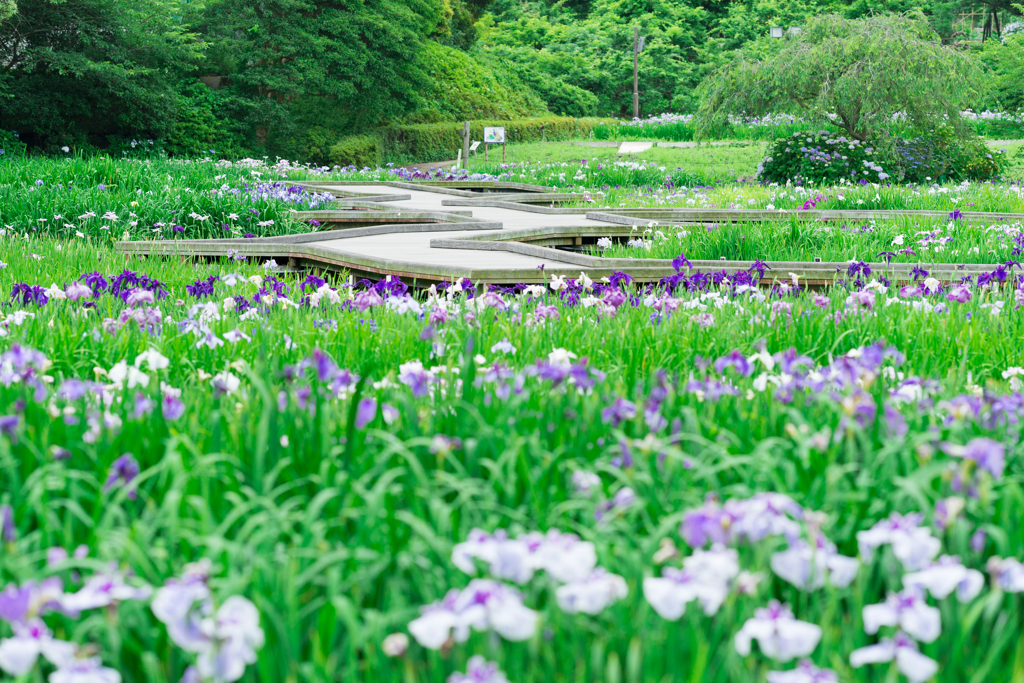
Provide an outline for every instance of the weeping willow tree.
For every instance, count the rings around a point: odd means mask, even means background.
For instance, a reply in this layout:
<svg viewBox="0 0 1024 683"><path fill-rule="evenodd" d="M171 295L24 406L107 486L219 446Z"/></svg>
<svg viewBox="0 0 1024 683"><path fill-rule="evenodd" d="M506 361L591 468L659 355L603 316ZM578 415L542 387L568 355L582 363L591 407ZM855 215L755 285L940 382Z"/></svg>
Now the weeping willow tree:
<svg viewBox="0 0 1024 683"><path fill-rule="evenodd" d="M899 15L879 15L850 20L837 15L815 17L800 31L766 45L763 40L738 54L732 63L712 74L697 88L701 102L697 135L706 138L731 115L756 116L781 112L804 115L816 121L828 118L847 135L862 141L882 137L897 120L900 128L926 134L943 127L959 138L969 134L959 115L982 85L980 65L972 55L942 44L922 13L918 12Z"/></svg>

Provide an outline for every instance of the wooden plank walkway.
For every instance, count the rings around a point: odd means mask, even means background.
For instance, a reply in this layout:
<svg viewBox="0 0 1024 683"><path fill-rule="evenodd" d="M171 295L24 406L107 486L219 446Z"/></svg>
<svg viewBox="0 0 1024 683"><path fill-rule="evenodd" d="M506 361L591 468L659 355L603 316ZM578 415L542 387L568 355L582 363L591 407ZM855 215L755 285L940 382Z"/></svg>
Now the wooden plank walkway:
<svg viewBox="0 0 1024 683"><path fill-rule="evenodd" d="M357 276L390 275L421 284L465 278L482 283L539 283L555 275L578 276L582 269L595 279L625 270L641 281L653 281L674 273L670 261L653 259L607 259L553 248L593 244L598 237L628 237L638 224L699 223L788 218L797 214L801 220L856 220L889 217L895 214L943 217L947 212L830 211L826 212L786 212L666 209L608 209L588 212L585 208L552 207L523 202L570 201L580 196L561 193L541 194L546 188L514 185L515 193L493 183L480 183L476 193L466 188L436 187L403 182L349 184L318 182L303 185L329 191L340 197L338 211L299 212L299 219L316 221L331 228L297 235L250 239L173 240L117 243L117 248L124 252L189 258L226 256L229 250L256 259L275 259L281 264L350 271ZM794 272L807 284L828 284L840 277L847 264L836 263L772 262L770 276L786 279ZM957 279L964 275L991 270L994 266L956 266L952 264L923 264L940 279ZM694 261L693 267L702 271L747 269L751 262L729 261ZM910 265L871 264L873 269L897 281L908 280ZM1024 220L1023 214L970 214L992 220ZM347 224L360 227L333 229Z"/></svg>

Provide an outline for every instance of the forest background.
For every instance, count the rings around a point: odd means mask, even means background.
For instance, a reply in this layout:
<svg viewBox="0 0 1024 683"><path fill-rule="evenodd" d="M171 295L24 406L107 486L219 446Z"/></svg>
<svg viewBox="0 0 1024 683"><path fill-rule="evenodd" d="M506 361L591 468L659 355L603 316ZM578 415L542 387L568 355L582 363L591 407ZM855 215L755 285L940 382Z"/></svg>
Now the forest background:
<svg viewBox="0 0 1024 683"><path fill-rule="evenodd" d="M14 136L31 151L42 153L168 154L174 156L272 156L328 164L332 144L389 125L561 115L576 117L630 117L632 113L632 43L634 26L647 38L639 63L642 115L696 111L695 86L741 51L766 55L782 42L768 39L769 26L798 27L816 14L837 13L847 18L922 10L940 40L976 53L986 67L986 84L973 108L1017 111L1024 108L1024 33L1019 6L1008 1L931 0L923 6L905 0L0 0L0 145ZM966 41L957 21L971 11L1002 17L1001 31L984 42Z"/></svg>

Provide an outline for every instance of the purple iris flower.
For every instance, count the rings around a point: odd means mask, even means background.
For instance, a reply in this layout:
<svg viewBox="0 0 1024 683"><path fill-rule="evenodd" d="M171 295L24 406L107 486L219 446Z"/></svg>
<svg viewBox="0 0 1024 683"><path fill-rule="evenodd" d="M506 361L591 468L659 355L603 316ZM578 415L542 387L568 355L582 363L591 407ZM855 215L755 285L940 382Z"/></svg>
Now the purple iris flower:
<svg viewBox="0 0 1024 683"><path fill-rule="evenodd" d="M681 272L684 266L685 266L688 272L693 268L692 264L682 252L678 257L672 260L671 265L677 273Z"/></svg>
<svg viewBox="0 0 1024 683"><path fill-rule="evenodd" d="M905 419L901 412L887 404L884 409L884 414L886 426L890 434L898 438L905 436L909 429Z"/></svg>
<svg viewBox="0 0 1024 683"><path fill-rule="evenodd" d="M737 350L733 350L729 355L718 358L714 364L715 369L719 374L723 373L726 368L733 367L741 376L746 377L753 373L753 367L744 354Z"/></svg>
<svg viewBox="0 0 1024 683"><path fill-rule="evenodd" d="M5 542L12 543L17 540L17 530L14 521L13 509L9 504L0 505L0 527L2 527L2 535Z"/></svg>
<svg viewBox="0 0 1024 683"><path fill-rule="evenodd" d="M137 493L133 487L130 487L131 483L139 474L141 470L138 462L130 453L126 453L116 459L112 465L106 481L103 488L104 492L108 492L116 488L125 487L129 487L128 494L128 498L132 500L136 499Z"/></svg>
<svg viewBox="0 0 1024 683"><path fill-rule="evenodd" d="M357 429L362 429L376 417L378 404L376 398L365 398L360 401L357 407L355 425Z"/></svg>
<svg viewBox="0 0 1024 683"><path fill-rule="evenodd" d="M16 430L20 420L19 416L15 414L16 415L6 415L0 416L0 433L7 434L13 444L16 440Z"/></svg>
<svg viewBox="0 0 1024 683"><path fill-rule="evenodd" d="M176 396L167 393L162 400L162 414L165 419L171 421L176 421L185 413L185 404Z"/></svg>
<svg viewBox="0 0 1024 683"><path fill-rule="evenodd" d="M614 288L620 288L620 285L629 286L633 280L632 276L620 271L615 271L609 279L609 284Z"/></svg>
<svg viewBox="0 0 1024 683"><path fill-rule="evenodd" d="M980 469L987 471L996 479L1002 476L1005 466L1005 445L983 436L970 440L965 446L959 446L946 442L941 445L941 450L954 457L958 457L975 462Z"/></svg>
<svg viewBox="0 0 1024 683"><path fill-rule="evenodd" d="M864 630L868 635L877 633L881 626L898 626L909 635L917 640L928 643L937 639L941 632L941 616L938 609L927 604L922 589L916 585L912 585L899 593L890 593L885 602L863 607Z"/></svg>
<svg viewBox="0 0 1024 683"><path fill-rule="evenodd" d="M452 674L447 678L446 683L508 683L508 679L495 662L487 662L484 657L477 655L469 659L465 674L458 672Z"/></svg>
<svg viewBox="0 0 1024 683"><path fill-rule="evenodd" d="M134 407L132 414L132 419L137 420L148 414L152 413L155 407L155 402L139 391L135 396Z"/></svg>
<svg viewBox="0 0 1024 683"><path fill-rule="evenodd" d="M801 661L795 669L784 671L767 671L766 678L768 683L839 683L839 677L832 669L823 669L816 667L809 659Z"/></svg>
<svg viewBox="0 0 1024 683"><path fill-rule="evenodd" d="M637 412L635 403L619 397L612 404L602 410L602 419L606 424L611 423L612 427L617 427L624 421L631 420L636 417Z"/></svg>
<svg viewBox="0 0 1024 683"><path fill-rule="evenodd" d="M399 369L399 381L403 384L410 387L414 397L421 398L425 396L429 393L429 386L437 380L432 373L425 369L419 361L413 361L401 365Z"/></svg>
<svg viewBox="0 0 1024 683"><path fill-rule="evenodd" d="M964 284L953 287L947 294L947 300L952 302L955 301L961 303L968 303L971 299L971 292L970 287Z"/></svg>
<svg viewBox="0 0 1024 683"><path fill-rule="evenodd" d="M975 552L982 553L985 547L987 538L985 530L978 528L972 535L970 539L970 547Z"/></svg>
<svg viewBox="0 0 1024 683"><path fill-rule="evenodd" d="M895 661L900 672L906 676L911 683L923 683L931 679L939 670L939 666L936 661L920 653L914 640L902 631L898 631L892 639L884 638L877 644L857 649L850 653L850 665L855 668L871 663L882 663Z"/></svg>
<svg viewBox="0 0 1024 683"><path fill-rule="evenodd" d="M756 639L764 656L784 662L797 657L807 657L818 646L823 630L817 625L795 619L790 607L773 600L766 608L757 609L753 618L747 620L734 639L737 652L744 657L750 654L752 641Z"/></svg>

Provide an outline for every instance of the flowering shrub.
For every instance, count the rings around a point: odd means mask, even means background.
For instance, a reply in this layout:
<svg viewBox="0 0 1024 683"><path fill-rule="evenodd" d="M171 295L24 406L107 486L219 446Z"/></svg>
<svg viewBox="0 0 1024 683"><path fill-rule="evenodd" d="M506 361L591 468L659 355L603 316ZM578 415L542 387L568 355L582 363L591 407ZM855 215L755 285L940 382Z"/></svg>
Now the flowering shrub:
<svg viewBox="0 0 1024 683"><path fill-rule="evenodd" d="M956 140L946 131L940 130L929 136L919 136L913 139L895 138L890 157L890 165L896 180L915 183L955 179L988 180L999 174L1006 151L993 152L983 142L976 140Z"/></svg>
<svg viewBox="0 0 1024 683"><path fill-rule="evenodd" d="M879 163L880 159L872 145L828 131L797 132L788 137L779 138L769 147L765 159L758 166L757 177L761 182L802 184L877 183L882 182L891 177Z"/></svg>

